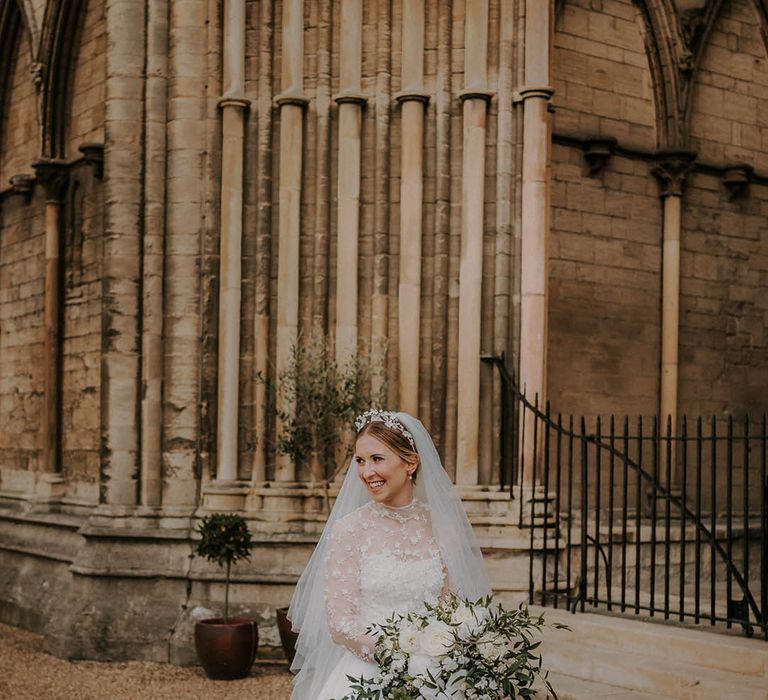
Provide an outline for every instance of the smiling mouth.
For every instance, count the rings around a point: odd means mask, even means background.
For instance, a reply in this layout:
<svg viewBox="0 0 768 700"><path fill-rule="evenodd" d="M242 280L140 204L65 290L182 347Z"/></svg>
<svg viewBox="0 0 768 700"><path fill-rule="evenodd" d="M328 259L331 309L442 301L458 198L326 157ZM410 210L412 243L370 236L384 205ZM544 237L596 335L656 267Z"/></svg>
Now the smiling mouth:
<svg viewBox="0 0 768 700"><path fill-rule="evenodd" d="M377 489L384 485L385 482L383 480L379 480L377 481L371 481L367 482L367 485L372 489Z"/></svg>

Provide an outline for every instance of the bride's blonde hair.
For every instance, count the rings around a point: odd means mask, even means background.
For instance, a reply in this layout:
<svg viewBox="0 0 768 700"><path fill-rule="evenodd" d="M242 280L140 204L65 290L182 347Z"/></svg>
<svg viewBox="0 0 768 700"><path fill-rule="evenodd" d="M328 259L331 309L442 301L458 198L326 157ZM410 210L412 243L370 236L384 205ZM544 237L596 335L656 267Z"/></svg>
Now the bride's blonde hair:
<svg viewBox="0 0 768 700"><path fill-rule="evenodd" d="M412 474L412 477L415 481L417 473L419 461L420 461L418 452L412 447L410 442L399 430L387 427L382 421L372 421L365 424L356 435L355 442L364 435L370 435L384 444L396 454L401 459L407 463L418 465Z"/></svg>

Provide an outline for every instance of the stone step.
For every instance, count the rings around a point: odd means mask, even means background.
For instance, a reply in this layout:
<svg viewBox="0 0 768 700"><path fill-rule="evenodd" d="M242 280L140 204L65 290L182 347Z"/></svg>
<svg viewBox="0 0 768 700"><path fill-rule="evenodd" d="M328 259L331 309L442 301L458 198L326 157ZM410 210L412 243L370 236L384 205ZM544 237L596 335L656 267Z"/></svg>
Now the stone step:
<svg viewBox="0 0 768 700"><path fill-rule="evenodd" d="M651 694L605 683L601 683L553 672L551 671L548 678L558 696L558 700L666 700L673 697L656 693ZM545 690L540 690L536 697L542 699L546 698Z"/></svg>
<svg viewBox="0 0 768 700"><path fill-rule="evenodd" d="M607 650L631 656L640 655L664 661L672 660L677 664L705 664L707 668L741 676L750 676L760 680L764 685L768 695L768 642L761 639L749 639L733 634L719 634L703 629L692 629L659 622L649 622L609 615L582 613L573 614L561 609L531 607L531 612L543 612L548 623L559 622L568 625L574 632L546 630L543 645L570 644L569 637L577 639L579 644L590 649Z"/></svg>
<svg viewBox="0 0 768 700"><path fill-rule="evenodd" d="M548 646L542 645L541 650L547 667L557 669L558 673L604 685L616 686L657 697L710 699L735 698L742 700L768 700L768 679L710 668L697 664L683 663L672 657L666 660L657 655L651 655L614 651L585 644L581 639L569 642L559 641ZM699 663L706 664L710 659L702 658Z"/></svg>

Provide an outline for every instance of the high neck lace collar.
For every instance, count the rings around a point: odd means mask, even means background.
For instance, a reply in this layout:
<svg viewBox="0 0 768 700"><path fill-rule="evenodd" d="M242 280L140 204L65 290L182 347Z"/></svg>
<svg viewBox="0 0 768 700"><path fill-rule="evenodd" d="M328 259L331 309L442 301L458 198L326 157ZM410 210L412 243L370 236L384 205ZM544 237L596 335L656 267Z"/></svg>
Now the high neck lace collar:
<svg viewBox="0 0 768 700"><path fill-rule="evenodd" d="M419 506L421 505L420 501L414 496L410 503L399 507L386 505L375 501L371 501L371 507L378 513L383 516L392 518L400 522L410 519L419 515L421 510Z"/></svg>

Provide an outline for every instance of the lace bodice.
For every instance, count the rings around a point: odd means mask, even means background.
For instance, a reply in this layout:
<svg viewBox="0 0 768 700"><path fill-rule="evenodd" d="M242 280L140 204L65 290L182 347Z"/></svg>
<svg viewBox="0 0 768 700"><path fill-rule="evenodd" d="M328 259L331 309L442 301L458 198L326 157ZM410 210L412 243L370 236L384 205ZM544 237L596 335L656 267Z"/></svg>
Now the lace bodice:
<svg viewBox="0 0 768 700"><path fill-rule="evenodd" d="M402 613L423 609L424 602L435 603L447 588L445 568L432 533L429 512L424 504L415 500L403 508L391 508L371 501L339 521L332 531L326 571L326 606L329 628L333 639L366 660L370 658L375 639L365 631L373 623L383 622L395 612Z"/></svg>

